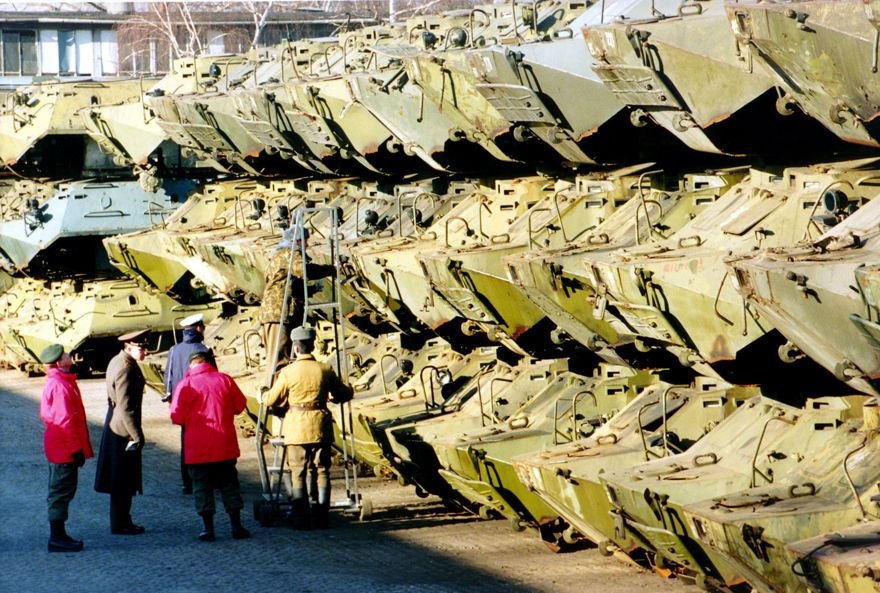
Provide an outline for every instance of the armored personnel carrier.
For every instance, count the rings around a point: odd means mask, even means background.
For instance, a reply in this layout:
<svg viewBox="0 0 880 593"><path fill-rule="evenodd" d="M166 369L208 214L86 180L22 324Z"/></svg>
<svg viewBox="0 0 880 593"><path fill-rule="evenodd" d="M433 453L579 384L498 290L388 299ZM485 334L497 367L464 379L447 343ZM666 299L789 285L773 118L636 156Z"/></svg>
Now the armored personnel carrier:
<svg viewBox="0 0 880 593"><path fill-rule="evenodd" d="M526 487L516 474L512 461L517 456L587 437L599 426L625 406L647 385L658 379L650 373L602 364L592 377L572 372L560 372L551 380L542 380L539 374L527 373L527 387L537 393L509 417L498 422L494 416L481 415L481 427L467 431L458 426L447 435L439 434L429 441L442 467L438 472L455 489L474 504L480 505L483 515L493 513L510 520L515 529L537 528L548 545L558 549L563 542L571 543L579 537L575 530L566 531L568 525L538 494Z"/></svg>
<svg viewBox="0 0 880 593"><path fill-rule="evenodd" d="M862 177L866 172L842 168L786 169L781 175L753 169L748 180L734 187L666 240L609 252L585 254L587 266L594 271L596 281L607 287L607 298L618 314L644 338L658 342L677 355L683 364L692 366L702 374L720 373L728 378L746 383L750 365L735 365L748 348L773 329L768 320L750 314L732 282L723 261L729 255L797 242L812 222L810 216L824 186ZM728 370L721 361L734 361ZM739 379L727 373L742 373Z"/></svg>
<svg viewBox="0 0 880 593"><path fill-rule="evenodd" d="M873 199L859 209L860 204L877 194L870 172L849 181L842 179L815 195L813 220L803 234L804 241L795 246L774 248L731 258L728 264L736 277L738 290L752 307L777 328L789 341L780 348L780 356L789 361L807 355L853 388L865 393L878 394L873 378L877 368L876 293L874 289L877 259L874 255L876 213L880 203ZM814 239L808 237L832 227Z"/></svg>
<svg viewBox="0 0 880 593"><path fill-rule="evenodd" d="M878 135L875 119L880 103L873 82L877 76L877 61L873 52L880 6L874 1L860 2L845 0L841 2L815 1L796 3L746 3L727 7L728 15L742 59L761 64L771 73L782 90L777 99L777 109L786 116L798 111L808 114L844 141L878 147Z"/></svg>
<svg viewBox="0 0 880 593"><path fill-rule="evenodd" d="M19 88L8 97L0 112L0 161L21 175L59 178L82 175L87 171L104 175L116 173L127 163L101 151L101 145L91 139L80 112L89 106L124 104L134 101L140 106L139 97L156 81L126 80L102 81L87 80L52 81ZM65 159L53 158L59 154L65 154Z"/></svg>
<svg viewBox="0 0 880 593"><path fill-rule="evenodd" d="M486 517L501 514L517 528L534 527L555 550L580 538L725 591L747 584L764 593L875 588L878 568L862 553L877 546L866 530L876 521L876 408L880 315L880 261L875 257L877 194L876 135L877 1L723 2L719 0L624 0L588 2L492 4L339 32L336 37L286 42L241 54L182 57L162 80L43 82L7 95L0 117L0 216L0 335L5 363L30 371L42 346L61 341L82 368L100 371L117 335L130 329L153 328L152 354L143 366L152 386L163 392L163 351L175 342L180 319L198 310L208 316L208 343L248 396L248 415L277 437L281 423L261 409L256 395L277 371L267 274L297 241L289 227L309 230L301 268L322 266L330 276L296 285L292 305L320 327L319 358L346 362L356 395L349 408L332 410L357 463ZM334 314L316 312L328 298Z"/></svg>

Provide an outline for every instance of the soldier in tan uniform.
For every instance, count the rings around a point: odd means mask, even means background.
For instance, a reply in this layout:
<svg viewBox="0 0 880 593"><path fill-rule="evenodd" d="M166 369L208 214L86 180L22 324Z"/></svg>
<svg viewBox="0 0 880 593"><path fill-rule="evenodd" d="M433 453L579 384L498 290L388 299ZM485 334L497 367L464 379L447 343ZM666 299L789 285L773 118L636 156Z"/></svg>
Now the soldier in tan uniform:
<svg viewBox="0 0 880 593"><path fill-rule="evenodd" d="M282 424L282 433L287 451L287 458L291 473L293 485L292 496L293 514L299 528L326 528L328 524L328 513L330 498L330 481L329 477L331 446L333 439L332 415L327 408L328 402L343 403L353 399L353 390L341 381L331 367L316 360L312 354L315 341L315 330L310 327L295 328L291 333L296 359L281 371L273 386L261 396L264 405L287 408ZM311 513L306 495L306 475L309 467L315 468L317 487L317 503Z"/></svg>

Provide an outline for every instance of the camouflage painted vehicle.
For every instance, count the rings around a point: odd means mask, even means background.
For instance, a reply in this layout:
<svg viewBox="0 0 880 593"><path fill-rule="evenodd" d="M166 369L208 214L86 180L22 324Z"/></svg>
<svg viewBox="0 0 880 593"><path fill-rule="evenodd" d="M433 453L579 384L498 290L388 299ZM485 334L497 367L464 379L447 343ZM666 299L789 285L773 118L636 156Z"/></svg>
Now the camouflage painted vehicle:
<svg viewBox="0 0 880 593"><path fill-rule="evenodd" d="M861 395L846 398L832 397L808 400L806 408L788 406L766 398L754 399L746 403L685 452L648 462L628 469L607 472L601 477L625 538L653 551L667 563L677 565L701 575L706 581L730 585L749 576L724 540L708 541L706 532L721 533L706 519L692 522L693 508L704 508L706 501L722 502L720 514L737 513L740 500L724 503L729 497L736 499L739 492L771 485L773 489L798 490L803 480L800 476L806 464L817 456L824 456L839 445L846 447L853 437L846 422L855 416L861 416ZM760 505L742 504L750 514Z"/></svg>
<svg viewBox="0 0 880 593"><path fill-rule="evenodd" d="M511 461L521 481L582 536L598 544L603 554L611 554L618 550L631 551L645 543L632 541L622 529L622 515L616 511L614 501L610 500L601 481L604 474L615 469L624 469L641 462L664 457L678 450L686 450L706 436L707 432L757 393L757 389L735 387L713 379L698 377L692 387L678 386L663 382L647 387L634 399L588 437L547 449L515 457Z"/></svg>
<svg viewBox="0 0 880 593"><path fill-rule="evenodd" d="M870 399L862 395L843 398L822 398L808 401L804 416L809 419L809 427L803 427L792 453L800 461L789 476L759 474L752 488L709 498L685 506L681 515L683 522L691 527L703 547L722 553L738 573L758 591L792 593L804 590L803 582L797 575L786 549L787 544L877 519L878 515L872 493L880 475L876 462L878 451L876 406L863 407ZM787 449L775 446L773 452L777 457ZM868 422L862 420L864 409Z"/></svg>
<svg viewBox="0 0 880 593"><path fill-rule="evenodd" d="M596 285L604 285L607 302L643 340L661 345L677 356L682 364L692 367L702 374L717 374L740 383L760 381L766 369L754 367L748 360L767 360L763 353L768 347L775 351L779 344L774 336L760 340L774 329L771 320L750 312L723 262L730 255L749 253L756 249L792 244L801 239L812 221L813 210L827 185L855 182L867 172L843 164L805 168L787 168L782 173L752 169L749 178L731 189L667 239L610 252L585 253L586 266L593 271Z"/></svg>
<svg viewBox="0 0 880 593"><path fill-rule="evenodd" d="M874 50L880 7L876 0L860 1L852 0L834 1L823 0L792 3L740 3L726 7L742 59L762 64L784 91L776 101L781 114L789 114L799 110L809 115L841 139L860 145L880 146L880 131L875 117L880 109L880 95L877 91L877 63Z"/></svg>
<svg viewBox="0 0 880 593"><path fill-rule="evenodd" d="M508 519L516 529L530 527L539 529L542 537L553 549L559 549L563 541L572 542L577 536L550 506L519 480L512 464L512 458L587 437L599 426L625 406L646 386L657 381L657 377L649 372L601 364L592 377L570 372L559 373L553 380L532 383L537 393L508 418L492 423L493 418L484 418L480 428L433 438L430 442L441 465L440 476L485 514L493 513ZM534 381L534 374L530 372L527 380Z"/></svg>
<svg viewBox="0 0 880 593"><path fill-rule="evenodd" d="M0 322L0 339L5 344L4 363L28 371L41 369L38 355L48 344L59 343L71 354L79 367L90 372L103 372L110 359L120 349L117 336L139 329L151 328L151 347L155 347L164 333L168 332L182 319L196 312L203 313L209 320L219 312L219 306L215 304L183 305L158 292L144 289L132 280L69 280L47 283L28 279L19 281L14 287L0 296L3 318Z"/></svg>
<svg viewBox="0 0 880 593"><path fill-rule="evenodd" d="M86 107L138 100L144 89L154 83L137 80L79 80L45 82L19 88L9 96L0 110L0 162L23 175L58 178L83 175L84 171L107 174L117 173L124 162L114 162L113 157L104 153L90 138L78 111ZM65 154L65 159L54 158L59 154Z"/></svg>
<svg viewBox="0 0 880 593"><path fill-rule="evenodd" d="M875 199L860 207L865 200L878 193L877 179L869 174L856 180L837 182L815 196L815 224L804 233L806 240L795 246L766 249L756 253L733 257L728 261L741 295L758 314L769 321L789 341L778 350L783 360L790 361L806 355L853 388L866 393L879 394L875 379L880 366L877 347L878 329L876 278L880 255L874 230L880 203ZM816 230L824 230L833 227L814 239L808 238Z"/></svg>
<svg viewBox="0 0 880 593"><path fill-rule="evenodd" d="M588 264L587 258L595 254L613 253L622 248L638 247L654 238L668 237L717 200L727 189L741 178L741 174L729 171L721 174L687 175L670 183L658 172L647 171L639 175L626 173L590 183L586 190L594 196L588 203L603 204L611 201L617 207L606 219L577 243L554 250L534 250L506 258L507 273L514 285L566 334L595 352L606 361L616 364L624 364L625 360L618 351L619 347L636 340L636 332L626 324L612 307L608 307L607 287L596 280L596 272Z"/></svg>

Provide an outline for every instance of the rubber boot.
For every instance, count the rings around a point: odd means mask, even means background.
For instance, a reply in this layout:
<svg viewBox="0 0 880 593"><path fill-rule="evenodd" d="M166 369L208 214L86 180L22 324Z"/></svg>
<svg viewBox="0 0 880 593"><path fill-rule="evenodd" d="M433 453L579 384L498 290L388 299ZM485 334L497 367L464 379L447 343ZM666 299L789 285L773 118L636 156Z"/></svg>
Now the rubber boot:
<svg viewBox="0 0 880 593"><path fill-rule="evenodd" d="M48 541L48 552L78 552L82 550L84 546L83 541L72 539L66 532L63 520L50 520L50 537Z"/></svg>
<svg viewBox="0 0 880 593"><path fill-rule="evenodd" d="M203 520L203 528L198 537L199 541L210 542L215 541L214 518L213 513L201 513L200 515Z"/></svg>
<svg viewBox="0 0 880 593"><path fill-rule="evenodd" d="M240 515L240 509L236 509L228 511L232 530L232 537L237 540L242 539L248 539L252 534L242 525Z"/></svg>
<svg viewBox="0 0 880 593"><path fill-rule="evenodd" d="M312 520L313 528L318 529L325 529L329 528L329 514L330 492L330 486L325 487L319 487L317 490L318 500L314 510Z"/></svg>

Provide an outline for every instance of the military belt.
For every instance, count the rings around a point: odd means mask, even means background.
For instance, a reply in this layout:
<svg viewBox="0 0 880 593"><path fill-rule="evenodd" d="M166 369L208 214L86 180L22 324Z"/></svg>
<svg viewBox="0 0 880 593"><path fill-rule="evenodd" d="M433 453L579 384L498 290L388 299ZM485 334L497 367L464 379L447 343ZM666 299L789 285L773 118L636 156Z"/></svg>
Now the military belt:
<svg viewBox="0 0 880 593"><path fill-rule="evenodd" d="M303 411L324 410L327 409L325 404L321 403L308 403L306 404L291 405L288 407L292 410Z"/></svg>

